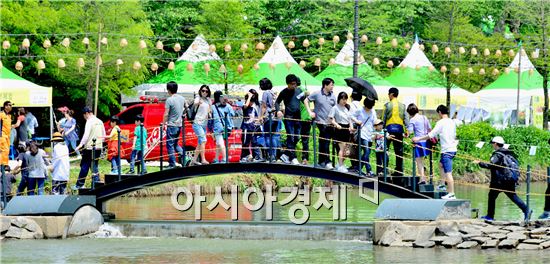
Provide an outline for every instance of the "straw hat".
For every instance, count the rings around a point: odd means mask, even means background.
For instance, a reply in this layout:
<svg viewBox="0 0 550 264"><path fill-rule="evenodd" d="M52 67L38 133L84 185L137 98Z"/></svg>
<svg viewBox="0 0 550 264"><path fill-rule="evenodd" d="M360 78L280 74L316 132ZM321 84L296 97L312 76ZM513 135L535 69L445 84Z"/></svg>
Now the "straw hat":
<svg viewBox="0 0 550 264"><path fill-rule="evenodd" d="M380 119L376 119L374 123L375 126L378 125L382 124L384 122Z"/></svg>
<svg viewBox="0 0 550 264"><path fill-rule="evenodd" d="M64 141L62 134L59 132L54 132L52 136L52 137L51 141L55 142Z"/></svg>

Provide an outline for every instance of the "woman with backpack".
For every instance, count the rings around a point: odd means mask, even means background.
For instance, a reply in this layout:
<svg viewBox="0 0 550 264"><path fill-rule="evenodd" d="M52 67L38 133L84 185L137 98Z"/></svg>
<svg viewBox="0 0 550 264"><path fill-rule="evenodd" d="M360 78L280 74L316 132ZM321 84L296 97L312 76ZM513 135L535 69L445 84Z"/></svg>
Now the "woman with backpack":
<svg viewBox="0 0 550 264"><path fill-rule="evenodd" d="M488 204L487 215L480 218L493 222L495 211L495 203L498 196L503 191L508 197L513 202L521 209L524 214L524 221L528 221L532 213L532 212L522 200L518 196L515 189L517 181L519 177L519 165L515 153L503 147L505 143L503 137L497 136L492 139L491 144L494 150L489 163L481 162L477 160L473 162L477 164L482 168L490 169L491 173L490 190L488 196Z"/></svg>
<svg viewBox="0 0 550 264"><path fill-rule="evenodd" d="M415 137L421 137L426 136L431 129L430 123L426 116L419 114L419 110L417 106L413 103L408 105L407 110L406 110L410 117L409 123L407 127L408 131L412 136L413 132ZM417 174L421 179L418 184L426 184L427 178L426 180L424 165L424 157L431 154L430 150L431 146L429 139L414 143L413 151L415 156L415 161L417 170Z"/></svg>
<svg viewBox="0 0 550 264"><path fill-rule="evenodd" d="M337 97L337 103L330 111L328 115L329 120L336 129L332 139L337 142L338 142L339 150L338 154L339 162L336 168L339 172L349 172L344 164L344 158L346 150L346 147L349 147L351 133L354 132L353 127L353 123L359 122L350 114L350 107L348 103L347 104L348 96L346 92L340 92Z"/></svg>
<svg viewBox="0 0 550 264"><path fill-rule="evenodd" d="M212 117L208 123L208 129L213 133L212 135L216 143L216 154L213 163L218 163L220 154L221 154L222 158L220 162L225 163L227 159L226 156L225 139L225 129L227 129L227 133L231 133L232 127L232 123L230 120L234 114L232 109L230 105L226 104L226 99L220 90L219 91L214 92L214 103L212 109Z"/></svg>
<svg viewBox="0 0 550 264"><path fill-rule="evenodd" d="M193 105L195 112L194 119L192 127L198 139L198 145L194 152L194 156L191 162L192 165L196 165L209 164L205 156L205 147L207 139L206 137L207 127L207 123L211 113L212 104L210 99L211 95L210 88L206 85L202 85L199 90L199 94L195 97ZM197 160L200 154L201 161L199 163Z"/></svg>
<svg viewBox="0 0 550 264"><path fill-rule="evenodd" d="M250 89L248 93L245 97L245 103L243 106L243 121L241 127L243 133L242 137L242 141L241 162L248 162L251 153L250 148L252 148L253 160L256 162L264 161L261 157L260 150L257 139L261 132L260 113L258 94L255 89Z"/></svg>

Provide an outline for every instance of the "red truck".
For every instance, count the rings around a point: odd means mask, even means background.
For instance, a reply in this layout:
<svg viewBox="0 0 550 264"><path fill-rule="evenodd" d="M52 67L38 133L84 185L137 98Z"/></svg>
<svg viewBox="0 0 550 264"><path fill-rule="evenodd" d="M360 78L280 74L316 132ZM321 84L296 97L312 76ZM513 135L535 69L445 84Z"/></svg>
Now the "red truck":
<svg viewBox="0 0 550 264"><path fill-rule="evenodd" d="M160 123L162 122L166 104L162 103L141 103L132 105L116 115L120 121L121 136L126 138L121 140L121 148L125 150L122 158L129 160L132 148L133 138L133 134L135 127L135 117L141 113L144 117L144 126L147 131L147 151L145 155L147 160L160 160ZM241 151L241 130L228 131L228 162L239 162ZM192 123L185 119L185 143L186 153L188 157L187 161L189 162L196 147L198 142L192 127ZM205 154L208 161L211 162L215 159L215 152L216 146L210 130L207 134L206 152ZM168 160L168 154L166 146L166 128L164 128L163 136L162 140L164 145L162 154L164 162ZM108 135L111 129L109 120L104 123ZM178 145L183 146L183 141L180 137ZM222 160L220 156L217 160Z"/></svg>

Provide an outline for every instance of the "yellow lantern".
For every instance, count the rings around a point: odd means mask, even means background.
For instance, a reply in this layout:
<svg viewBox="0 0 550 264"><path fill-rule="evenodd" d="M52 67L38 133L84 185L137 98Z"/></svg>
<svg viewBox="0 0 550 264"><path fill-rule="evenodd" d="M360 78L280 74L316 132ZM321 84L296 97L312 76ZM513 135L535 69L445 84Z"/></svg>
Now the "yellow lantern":
<svg viewBox="0 0 550 264"><path fill-rule="evenodd" d="M63 59L59 59L58 62L58 67L61 68L65 68L66 65Z"/></svg>
<svg viewBox="0 0 550 264"><path fill-rule="evenodd" d="M244 54L248 48L248 47L247 43L243 43L243 45L242 43L240 49L243 53L243 56Z"/></svg>
<svg viewBox="0 0 550 264"><path fill-rule="evenodd" d="M465 48L463 47L459 47L459 51L458 49L459 53L460 55L461 53L461 55L465 53Z"/></svg>
<svg viewBox="0 0 550 264"><path fill-rule="evenodd" d="M307 63L303 60L301 60L299 64L299 65L302 69L305 68L306 64Z"/></svg>
<svg viewBox="0 0 550 264"><path fill-rule="evenodd" d="M289 49L290 50L291 50L296 47L295 46L294 40L293 42L292 40L288 42L287 46Z"/></svg>
<svg viewBox="0 0 550 264"><path fill-rule="evenodd" d="M147 44L146 44L145 40L140 40L139 42L139 46L140 50L142 50L146 48L147 48Z"/></svg>
<svg viewBox="0 0 550 264"><path fill-rule="evenodd" d="M198 44L197 43L193 43L191 46L192 51L193 50L197 50L198 48Z"/></svg>
<svg viewBox="0 0 550 264"><path fill-rule="evenodd" d="M381 37L377 37L376 40L376 44L380 46L383 42L383 39Z"/></svg>
<svg viewBox="0 0 550 264"><path fill-rule="evenodd" d="M45 64L43 60L39 60L37 63L38 75L40 75L42 70L45 69Z"/></svg>
<svg viewBox="0 0 550 264"><path fill-rule="evenodd" d="M333 38L333 44L334 48L336 48L336 44L340 42L340 39L338 35L335 35Z"/></svg>
<svg viewBox="0 0 550 264"><path fill-rule="evenodd" d="M403 69L407 68L407 65L404 63L402 63L398 66L401 66L399 67Z"/></svg>
<svg viewBox="0 0 550 264"><path fill-rule="evenodd" d="M77 61L77 68L79 69L79 73L80 71L85 65L85 63L84 58L78 58Z"/></svg>
<svg viewBox="0 0 550 264"><path fill-rule="evenodd" d="M373 60L373 65L377 66L378 64L379 66L380 62L379 58L375 57Z"/></svg>
<svg viewBox="0 0 550 264"><path fill-rule="evenodd" d="M513 49L511 49L508 51L508 55L511 57L514 57L515 55L515 53Z"/></svg>
<svg viewBox="0 0 550 264"><path fill-rule="evenodd" d="M124 63L122 59L118 59L116 60L117 72L120 70L120 65L124 65L122 64Z"/></svg>
<svg viewBox="0 0 550 264"><path fill-rule="evenodd" d="M253 69L255 70L259 70L260 66L259 68L259 63L258 65L257 63L253 65Z"/></svg>
<svg viewBox="0 0 550 264"><path fill-rule="evenodd" d="M232 48L230 44L226 44L224 47L224 51L227 53L229 53L230 52Z"/></svg>
<svg viewBox="0 0 550 264"><path fill-rule="evenodd" d="M244 69L243 65L241 64L239 64L237 68L237 72L240 74L242 74Z"/></svg>
<svg viewBox="0 0 550 264"><path fill-rule="evenodd" d="M10 42L8 40L4 40L2 44L2 48L5 50L9 49L11 46Z"/></svg>
<svg viewBox="0 0 550 264"><path fill-rule="evenodd" d="M285 65L288 70L290 70L291 66L292 68L292 63L290 62L286 62Z"/></svg>
<svg viewBox="0 0 550 264"><path fill-rule="evenodd" d="M102 37L101 41L100 39L101 44L106 45L108 44L108 41L106 37ZM141 65L140 66L141 68Z"/></svg>
<svg viewBox="0 0 550 264"><path fill-rule="evenodd" d="M138 61L134 61L132 68L136 71L140 70L141 68L141 63Z"/></svg>
<svg viewBox="0 0 550 264"><path fill-rule="evenodd" d="M404 44L404 48L407 50L409 50L411 47L410 42L409 44L408 42Z"/></svg>
<svg viewBox="0 0 550 264"><path fill-rule="evenodd" d="M173 71L174 71L175 67L175 63L172 61L170 61L167 67L168 70ZM192 64L188 64L188 66L191 65L191 72L192 70Z"/></svg>
<svg viewBox="0 0 550 264"><path fill-rule="evenodd" d="M361 42L365 44L365 47L367 42L368 42L368 38L367 35L362 35L361 38Z"/></svg>
<svg viewBox="0 0 550 264"><path fill-rule="evenodd" d="M504 73L508 75L510 72L510 67L509 69L508 67L504 69Z"/></svg>
<svg viewBox="0 0 550 264"><path fill-rule="evenodd" d="M531 55L532 59L535 59L539 58L539 54L538 50L536 51L532 51Z"/></svg>
<svg viewBox="0 0 550 264"><path fill-rule="evenodd" d="M425 48L424 44L420 44L419 46L420 50L424 51L425 49Z"/></svg>
<svg viewBox="0 0 550 264"><path fill-rule="evenodd" d="M209 63L205 63L204 66L203 65L206 75L207 77L209 72L210 72L211 68Z"/></svg>
<svg viewBox="0 0 550 264"><path fill-rule="evenodd" d="M188 72L193 72L194 68L193 70L193 64L192 63L188 63L186 66L186 68Z"/></svg>
<svg viewBox="0 0 550 264"><path fill-rule="evenodd" d="M329 63L329 65L334 65L336 62L334 58L330 58Z"/></svg>
<svg viewBox="0 0 550 264"><path fill-rule="evenodd" d="M389 68L393 68L394 66L394 64L392 60L389 60L387 63L387 67Z"/></svg>
<svg viewBox="0 0 550 264"><path fill-rule="evenodd" d="M498 48L495 52L495 57L500 58L502 55L502 51L499 49Z"/></svg>
<svg viewBox="0 0 550 264"><path fill-rule="evenodd" d="M347 34L347 38L348 40L352 40L354 36L351 32L348 32Z"/></svg>
<svg viewBox="0 0 550 264"><path fill-rule="evenodd" d="M307 49L310 45L310 43L308 39L304 39L303 43L301 44Z"/></svg>
<svg viewBox="0 0 550 264"><path fill-rule="evenodd" d="M495 76L499 75L500 72L499 71L497 68L494 68L492 72L492 75Z"/></svg>
<svg viewBox="0 0 550 264"><path fill-rule="evenodd" d="M173 48L175 52L177 52L181 51L181 47L180 43L175 43Z"/></svg>
<svg viewBox="0 0 550 264"><path fill-rule="evenodd" d="M20 61L17 61L15 65L15 69L20 72L20 75L22 75L23 65L24 64Z"/></svg>
<svg viewBox="0 0 550 264"><path fill-rule="evenodd" d="M479 75L485 75L485 71L484 68L481 68L479 71Z"/></svg>
<svg viewBox="0 0 550 264"><path fill-rule="evenodd" d="M152 63L150 67L153 72L155 72L155 76L156 75L159 67L157 63Z"/></svg>
<svg viewBox="0 0 550 264"><path fill-rule="evenodd" d="M416 65L415 68L415 70L419 71L421 68L421 66L420 65Z"/></svg>
<svg viewBox="0 0 550 264"><path fill-rule="evenodd" d="M87 49L90 43L90 41L88 37L84 37L83 41L82 39L83 46L84 44Z"/></svg>
<svg viewBox="0 0 550 264"><path fill-rule="evenodd" d="M318 43L319 41L319 44L322 50L322 47L325 43L325 39L322 37L320 37Z"/></svg>
<svg viewBox="0 0 550 264"><path fill-rule="evenodd" d="M445 47L444 52L445 54L449 56L451 54L451 50L450 47Z"/></svg>
<svg viewBox="0 0 550 264"><path fill-rule="evenodd" d="M128 42L127 39L123 38L122 38L119 43L120 47L124 48L128 46Z"/></svg>
<svg viewBox="0 0 550 264"><path fill-rule="evenodd" d="M490 50L487 48L485 48L483 52L483 55L486 57L490 56Z"/></svg>
<svg viewBox="0 0 550 264"><path fill-rule="evenodd" d="M435 70L434 66L430 65L429 67L428 65L428 70L431 72Z"/></svg>
<svg viewBox="0 0 550 264"><path fill-rule="evenodd" d="M440 70L442 73L446 73L447 72L447 68L444 64L443 66L441 66Z"/></svg>
<svg viewBox="0 0 550 264"><path fill-rule="evenodd" d="M216 52L217 49L215 45L214 44L210 44L209 47L209 52L212 53Z"/></svg>
<svg viewBox="0 0 550 264"><path fill-rule="evenodd" d="M256 50L265 50L265 46L262 42L258 42L256 45Z"/></svg>
<svg viewBox="0 0 550 264"><path fill-rule="evenodd" d="M474 71L472 67L470 67L467 69L467 73L469 74L472 74Z"/></svg>
<svg viewBox="0 0 550 264"><path fill-rule="evenodd" d="M431 51L432 49L432 54L435 55L435 53L439 52L438 51L438 47L435 43L434 45L433 43L432 47Z"/></svg>
<svg viewBox="0 0 550 264"><path fill-rule="evenodd" d="M161 50L163 50L164 46L162 42L162 40L161 42L160 40L156 42L156 49Z"/></svg>
<svg viewBox="0 0 550 264"><path fill-rule="evenodd" d="M477 56L478 53L476 48L475 47L471 49L471 56Z"/></svg>
<svg viewBox="0 0 550 264"><path fill-rule="evenodd" d="M51 46L51 41L48 39L46 39L45 41L44 39L43 46L46 50L47 52L48 50Z"/></svg>
<svg viewBox="0 0 550 264"><path fill-rule="evenodd" d="M64 38L61 43L61 45L68 49L68 48L70 45L70 39L68 38Z"/></svg>
<svg viewBox="0 0 550 264"><path fill-rule="evenodd" d="M314 66L317 66L320 73L321 67L321 60L320 58L316 58L314 62Z"/></svg>
<svg viewBox="0 0 550 264"><path fill-rule="evenodd" d="M459 75L460 73L460 69L457 67L456 66L453 70L453 74L455 75Z"/></svg>
<svg viewBox="0 0 550 264"><path fill-rule="evenodd" d="M394 37L391 41L391 46L394 48L396 48L398 44L396 37L395 39Z"/></svg>
<svg viewBox="0 0 550 264"><path fill-rule="evenodd" d="M22 43L22 47L26 49L28 55L29 52L30 42L28 38L25 38Z"/></svg>

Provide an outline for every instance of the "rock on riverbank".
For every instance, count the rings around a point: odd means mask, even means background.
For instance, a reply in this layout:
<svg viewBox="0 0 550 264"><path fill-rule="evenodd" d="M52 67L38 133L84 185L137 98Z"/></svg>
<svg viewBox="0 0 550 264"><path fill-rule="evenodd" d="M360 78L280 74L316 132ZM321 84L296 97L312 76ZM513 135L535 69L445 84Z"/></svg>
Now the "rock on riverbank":
<svg viewBox="0 0 550 264"><path fill-rule="evenodd" d="M478 220L444 220L440 221L377 221L374 225L374 244L383 246L400 247L418 247L423 248L440 247L462 249L487 249L491 248L506 249L529 250L540 250L550 248L550 221L536 221L527 226L522 226L517 222L496 222L491 223Z"/></svg>

